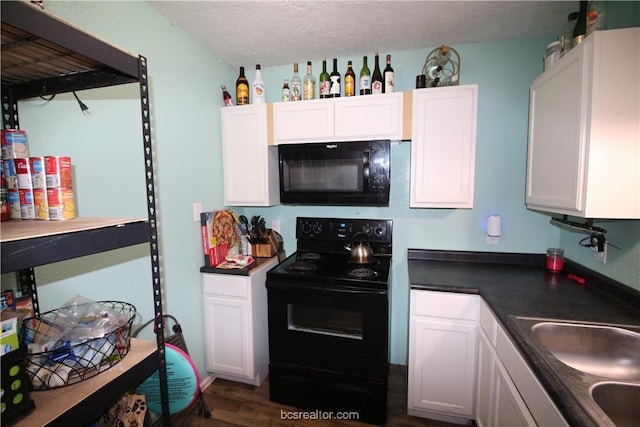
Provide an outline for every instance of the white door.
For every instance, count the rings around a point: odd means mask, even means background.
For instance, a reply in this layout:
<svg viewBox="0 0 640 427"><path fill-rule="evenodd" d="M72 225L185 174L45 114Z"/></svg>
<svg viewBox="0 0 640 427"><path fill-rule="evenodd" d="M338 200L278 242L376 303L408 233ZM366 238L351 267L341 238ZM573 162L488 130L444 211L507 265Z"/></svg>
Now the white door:
<svg viewBox="0 0 640 427"><path fill-rule="evenodd" d="M248 326L248 306L246 300L240 300L236 299L205 295L205 325L206 347L206 365L208 370L253 378L253 365L249 345L250 340Z"/></svg>
<svg viewBox="0 0 640 427"><path fill-rule="evenodd" d="M477 102L477 85L459 86L413 90L411 160L410 207L423 208L473 208Z"/></svg>
<svg viewBox="0 0 640 427"><path fill-rule="evenodd" d="M417 317L412 320L412 334L410 338L412 345L412 361L410 365L409 386L411 400L408 404L416 408L472 417L473 413L475 378L476 328L473 323L461 323L433 321Z"/></svg>

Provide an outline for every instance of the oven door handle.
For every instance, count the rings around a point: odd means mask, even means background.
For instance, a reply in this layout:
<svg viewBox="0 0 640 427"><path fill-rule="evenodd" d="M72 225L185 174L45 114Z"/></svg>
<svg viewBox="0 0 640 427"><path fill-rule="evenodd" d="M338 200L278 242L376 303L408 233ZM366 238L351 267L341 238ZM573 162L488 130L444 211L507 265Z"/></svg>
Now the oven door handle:
<svg viewBox="0 0 640 427"><path fill-rule="evenodd" d="M298 292L300 291L305 292L323 292L338 293L350 295L387 295L389 291L381 289L368 289L343 287L339 287L328 285L316 286L312 286L301 284L292 285L279 283L267 282L266 287L268 289Z"/></svg>

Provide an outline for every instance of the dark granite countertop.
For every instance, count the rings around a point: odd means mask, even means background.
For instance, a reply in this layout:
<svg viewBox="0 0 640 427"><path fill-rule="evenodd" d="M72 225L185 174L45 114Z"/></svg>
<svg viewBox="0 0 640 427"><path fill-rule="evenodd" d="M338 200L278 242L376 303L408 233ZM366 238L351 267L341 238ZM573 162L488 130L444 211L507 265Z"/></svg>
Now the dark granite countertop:
<svg viewBox="0 0 640 427"><path fill-rule="evenodd" d="M545 254L447 251L408 249L408 269L410 285L412 289L478 294L483 298L516 344L529 365L567 420L573 426L597 426L580 406L575 397L538 354L530 341L517 327L514 317L521 316L592 322L640 325L640 292L621 284L569 260L565 264L563 273L550 273L545 270ZM571 273L584 278L587 282L583 285L566 277Z"/></svg>

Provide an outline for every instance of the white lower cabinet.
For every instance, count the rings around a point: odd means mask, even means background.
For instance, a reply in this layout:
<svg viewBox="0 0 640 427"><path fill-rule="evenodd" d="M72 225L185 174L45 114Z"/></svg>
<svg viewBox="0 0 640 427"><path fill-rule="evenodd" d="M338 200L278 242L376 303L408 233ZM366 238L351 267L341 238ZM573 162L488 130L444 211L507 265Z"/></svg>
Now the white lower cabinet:
<svg viewBox="0 0 640 427"><path fill-rule="evenodd" d="M474 405L476 374L477 325L479 296L418 290L410 290L410 325L408 375L408 414L451 422L463 422L474 418Z"/></svg>
<svg viewBox="0 0 640 427"><path fill-rule="evenodd" d="M278 257L272 259L251 271L250 276L204 273L203 278L205 329L206 369L217 377L255 385L260 385L268 373L268 329L266 279L266 272L278 263Z"/></svg>
<svg viewBox="0 0 640 427"><path fill-rule="evenodd" d="M480 322L478 346L477 396L476 407L476 422L479 427L500 426L569 426L565 420L504 331L484 301L480 301Z"/></svg>

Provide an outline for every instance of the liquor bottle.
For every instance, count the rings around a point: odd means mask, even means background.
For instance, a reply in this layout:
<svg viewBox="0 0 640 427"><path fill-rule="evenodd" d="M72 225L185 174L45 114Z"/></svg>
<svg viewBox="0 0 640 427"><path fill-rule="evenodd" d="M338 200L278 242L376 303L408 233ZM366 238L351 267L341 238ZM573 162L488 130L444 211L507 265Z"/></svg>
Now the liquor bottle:
<svg viewBox="0 0 640 427"><path fill-rule="evenodd" d="M249 105L249 85L248 81L245 76L244 67L240 67L240 73L238 78L236 82L236 95L237 105Z"/></svg>
<svg viewBox="0 0 640 427"><path fill-rule="evenodd" d="M298 73L298 63L294 63L293 67L294 71L293 75L290 80L291 100L294 101L298 101L302 100L302 81Z"/></svg>
<svg viewBox="0 0 640 427"><path fill-rule="evenodd" d="M232 98L229 92L227 91L226 86L222 85L221 88L223 96L224 105L227 106L233 106L233 103Z"/></svg>
<svg viewBox="0 0 640 427"><path fill-rule="evenodd" d="M375 94L379 94L383 93L383 80L379 65L379 55L377 51L375 54L375 60L374 71L371 77L371 93Z"/></svg>
<svg viewBox="0 0 640 427"><path fill-rule="evenodd" d="M391 56L388 54L386 57L386 66L383 72L383 93L390 93L394 92L394 71L391 65Z"/></svg>
<svg viewBox="0 0 640 427"><path fill-rule="evenodd" d="M587 36L596 31L602 30L606 30L606 3L603 1L592 0L594 1L589 1L588 6L586 17L586 36Z"/></svg>
<svg viewBox="0 0 640 427"><path fill-rule="evenodd" d="M315 86L316 80L312 73L312 65L311 61L307 61L307 72L303 80L303 100L311 100L315 98Z"/></svg>
<svg viewBox="0 0 640 427"><path fill-rule="evenodd" d="M289 87L288 78L284 76L284 80L282 90L282 99L281 97L282 102L286 102L290 101L290 89Z"/></svg>
<svg viewBox="0 0 640 427"><path fill-rule="evenodd" d="M347 70L345 74L344 84L345 86L344 92L346 97L355 96L356 78L355 73L352 66L352 61L349 60Z"/></svg>
<svg viewBox="0 0 640 427"><path fill-rule="evenodd" d="M579 13L573 33L573 47L579 45L584 39L586 32L586 28L587 10L588 2L585 0L581 0Z"/></svg>
<svg viewBox="0 0 640 427"><path fill-rule="evenodd" d="M360 95L364 95L371 94L371 74L367 64L367 56L363 56L363 65L360 72Z"/></svg>
<svg viewBox="0 0 640 427"><path fill-rule="evenodd" d="M333 70L330 76L331 85L330 86L330 97L340 97L341 93L341 76L337 69L337 58L333 58Z"/></svg>
<svg viewBox="0 0 640 427"><path fill-rule="evenodd" d="M256 67L255 77L252 83L252 104L261 104L265 103L265 85L263 80L261 76L261 68L259 64L257 64Z"/></svg>
<svg viewBox="0 0 640 427"><path fill-rule="evenodd" d="M572 43L573 35L573 31L575 27L579 13L578 11L574 11L569 14L567 20L562 29L559 39L561 47L561 56L562 56L572 49L573 41Z"/></svg>
<svg viewBox="0 0 640 427"><path fill-rule="evenodd" d="M330 98L330 77L326 70L326 58L324 58L322 65L322 72L319 77L319 84L320 82L319 92L320 98Z"/></svg>

